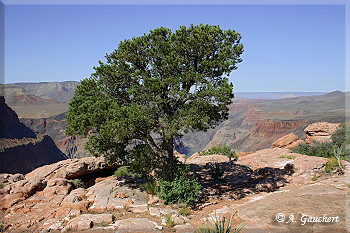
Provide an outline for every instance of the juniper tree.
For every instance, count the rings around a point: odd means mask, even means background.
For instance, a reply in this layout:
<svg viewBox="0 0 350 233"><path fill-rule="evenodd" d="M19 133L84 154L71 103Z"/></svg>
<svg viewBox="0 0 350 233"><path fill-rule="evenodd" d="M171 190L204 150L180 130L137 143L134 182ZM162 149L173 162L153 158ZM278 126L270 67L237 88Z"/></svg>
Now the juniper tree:
<svg viewBox="0 0 350 233"><path fill-rule="evenodd" d="M187 27L182 26L174 32L164 27L157 28L142 36L124 40L119 45L112 53L106 55L106 63L99 61L99 66L94 68L95 72L88 78L82 80L69 104L69 110L66 116L68 125L66 129L66 135L72 135L88 136L87 148L94 156L104 156L107 162L112 163L119 159L130 165L141 174L154 170L158 176L170 178L177 161L173 154L174 148L174 139L179 138L189 131L204 131L215 126L228 117L228 105L232 103L233 95L233 84L229 82L228 76L232 70L237 69L237 64L243 60L239 57L243 51L243 46L241 42L241 35L233 30L222 30L219 26L201 25Z"/></svg>

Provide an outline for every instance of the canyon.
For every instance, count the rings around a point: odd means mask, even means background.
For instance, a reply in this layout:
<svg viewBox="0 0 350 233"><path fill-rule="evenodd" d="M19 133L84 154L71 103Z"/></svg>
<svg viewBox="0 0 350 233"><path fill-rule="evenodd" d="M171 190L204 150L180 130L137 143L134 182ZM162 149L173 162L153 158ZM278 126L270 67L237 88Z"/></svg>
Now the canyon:
<svg viewBox="0 0 350 233"><path fill-rule="evenodd" d="M350 94L338 91L326 94L318 93L304 93L238 93L233 104L229 106L229 115L228 119L215 127L204 132L189 132L176 141L178 151L189 156L195 153L213 146L221 146L226 145L238 152L251 152L270 147L274 141L286 134L293 133L301 139L305 139L304 130L311 123L319 122L344 123L346 116L345 102L349 100ZM55 103L38 104L34 106L30 101L26 104L12 102L16 95L15 93L4 97L11 97L8 104L18 113L21 122L36 133L50 136L61 151L69 158L79 158L91 155L83 146L88 139L76 137L67 137L64 133L66 125L65 115L68 108L67 103L74 93L75 88L80 82L54 82L52 83L21 83L5 85L5 89L12 90L16 87L22 89L30 95L47 100L55 99ZM267 98L265 99L250 99L252 98ZM281 99L271 99L277 97Z"/></svg>

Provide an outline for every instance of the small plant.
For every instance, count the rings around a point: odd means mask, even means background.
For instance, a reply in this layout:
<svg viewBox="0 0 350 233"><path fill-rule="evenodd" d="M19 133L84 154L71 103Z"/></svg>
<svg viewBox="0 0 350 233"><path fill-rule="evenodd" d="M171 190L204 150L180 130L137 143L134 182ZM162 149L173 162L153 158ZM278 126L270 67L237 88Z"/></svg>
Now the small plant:
<svg viewBox="0 0 350 233"><path fill-rule="evenodd" d="M279 157L281 158L294 159L295 159L295 156L290 155L288 156L283 155Z"/></svg>
<svg viewBox="0 0 350 233"><path fill-rule="evenodd" d="M175 224L173 220L172 220L170 215L164 215L164 217L165 223L168 228L171 228L175 226Z"/></svg>
<svg viewBox="0 0 350 233"><path fill-rule="evenodd" d="M114 176L118 178L118 177L125 176L129 176L130 174L130 173L127 168L126 166L122 166L120 167L114 172Z"/></svg>
<svg viewBox="0 0 350 233"><path fill-rule="evenodd" d="M225 172L221 169L220 164L221 163L215 162L210 162L212 163L208 163L209 168L209 172L211 176L214 180L219 180L222 176L224 173Z"/></svg>
<svg viewBox="0 0 350 233"><path fill-rule="evenodd" d="M0 189L4 188L5 185L2 183L0 183Z"/></svg>
<svg viewBox="0 0 350 233"><path fill-rule="evenodd" d="M114 175L116 178L124 176L129 176L139 178L141 178L141 175L134 172L133 171L130 167L126 166L122 166L118 168L114 173Z"/></svg>
<svg viewBox="0 0 350 233"><path fill-rule="evenodd" d="M206 150L199 152L198 153L199 156L210 155L214 154L218 154L222 155L227 156L231 159L236 159L238 158L235 151L230 149L230 147L225 145L225 146L220 147L216 146L214 146Z"/></svg>
<svg viewBox="0 0 350 233"><path fill-rule="evenodd" d="M179 212L182 216L188 216L190 214L190 210L189 206L185 205L183 206L182 206Z"/></svg>
<svg viewBox="0 0 350 233"><path fill-rule="evenodd" d="M104 227L108 226L108 223L103 221L99 223L94 223L93 226L98 227Z"/></svg>
<svg viewBox="0 0 350 233"><path fill-rule="evenodd" d="M215 218L211 221L207 219L207 221L209 224L209 226L202 227L197 231L195 232L200 233L232 233L230 232L236 233L240 232L243 228L245 224L245 223L240 225L238 228L232 229L231 225L233 216L238 212L235 212L234 214L230 216L229 220L226 224L226 220L225 217L221 217L216 215L216 212L214 217Z"/></svg>
<svg viewBox="0 0 350 233"><path fill-rule="evenodd" d="M72 184L73 185L73 189L81 188L85 188L85 186L84 182L80 179L71 179L73 180L69 180Z"/></svg>
<svg viewBox="0 0 350 233"><path fill-rule="evenodd" d="M156 186L154 182L152 181L147 181L143 186L145 190L148 194L150 194L154 195L156 192Z"/></svg>
<svg viewBox="0 0 350 233"><path fill-rule="evenodd" d="M327 159L327 164L325 166L325 172L328 173L334 173L343 174L344 170L344 165L340 162L338 158L334 157L332 157Z"/></svg>
<svg viewBox="0 0 350 233"><path fill-rule="evenodd" d="M312 177L312 181L316 181L318 177L317 178L316 174Z"/></svg>
<svg viewBox="0 0 350 233"><path fill-rule="evenodd" d="M165 204L174 203L182 203L190 205L197 200L198 195L201 185L197 181L197 179L189 175L188 167L179 165L176 172L171 180L167 180L160 178L158 180L157 194L159 198L165 200Z"/></svg>

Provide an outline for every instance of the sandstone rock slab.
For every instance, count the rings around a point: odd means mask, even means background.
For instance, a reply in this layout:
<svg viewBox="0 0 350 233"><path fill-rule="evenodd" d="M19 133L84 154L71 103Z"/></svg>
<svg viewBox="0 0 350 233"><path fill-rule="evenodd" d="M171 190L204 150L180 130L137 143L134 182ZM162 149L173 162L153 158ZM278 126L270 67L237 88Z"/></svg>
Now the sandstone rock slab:
<svg viewBox="0 0 350 233"><path fill-rule="evenodd" d="M186 225L178 225L174 226L174 228L176 231L176 233L192 233L194 232L194 228L189 224L184 224Z"/></svg>
<svg viewBox="0 0 350 233"><path fill-rule="evenodd" d="M95 225L100 224L107 224L112 223L113 219L112 214L83 214L79 216L74 218L70 221L68 223L66 228L68 229L75 230L86 230L91 228Z"/></svg>
<svg viewBox="0 0 350 233"><path fill-rule="evenodd" d="M290 133L280 138L273 143L271 148L285 148L289 149L292 144L298 140L298 136L292 133Z"/></svg>
<svg viewBox="0 0 350 233"><path fill-rule="evenodd" d="M258 230L264 232L328 232L347 232L345 224L346 216L346 192L320 183L310 185L304 186L300 188L289 190L279 191L261 196L241 204L230 206L234 209L238 211L238 216L244 221L249 220L243 231L253 232ZM332 216L339 216L339 222L335 223L308 223L302 226L301 216L305 215L317 217L321 217L325 215ZM286 218L279 222L275 219L278 214ZM290 215L294 216L294 222L287 223Z"/></svg>
<svg viewBox="0 0 350 233"><path fill-rule="evenodd" d="M70 179L88 174L97 171L106 169L110 169L118 166L119 165L109 166L104 162L104 157L84 157L86 158L74 159L69 159L65 160L52 164L40 167L25 175L25 179L40 178L48 179L57 178L63 178Z"/></svg>
<svg viewBox="0 0 350 233"><path fill-rule="evenodd" d="M141 233L160 233L159 229L161 229L162 228L155 223L145 218L128 218L130 219L125 219L116 221L113 225L117 228L117 233L124 233L128 232Z"/></svg>
<svg viewBox="0 0 350 233"><path fill-rule="evenodd" d="M197 153L193 155L186 160L186 164L190 164L205 165L206 163L219 162L229 162L230 160L231 159L227 156L215 154L213 155L209 155L199 156Z"/></svg>

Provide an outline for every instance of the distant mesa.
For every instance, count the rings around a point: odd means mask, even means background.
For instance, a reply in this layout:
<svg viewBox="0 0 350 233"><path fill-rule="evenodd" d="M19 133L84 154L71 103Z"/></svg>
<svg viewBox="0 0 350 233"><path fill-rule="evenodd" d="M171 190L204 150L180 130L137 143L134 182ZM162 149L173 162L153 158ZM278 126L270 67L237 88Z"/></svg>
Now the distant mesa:
<svg viewBox="0 0 350 233"><path fill-rule="evenodd" d="M63 82L51 82L29 83L17 83L13 84L24 89L29 93L36 96L43 98L52 98L58 101L67 103L73 97L75 89L80 83L81 82L71 81L67 81Z"/></svg>
<svg viewBox="0 0 350 233"><path fill-rule="evenodd" d="M282 99L290 98L294 98L298 96L294 94L286 94L282 96Z"/></svg>
<svg viewBox="0 0 350 233"><path fill-rule="evenodd" d="M16 105L19 106L42 105L55 103L59 103L61 102L53 98L45 98L39 97L29 93L24 88L11 84L13 85L5 85L4 92L6 100L6 103L12 106Z"/></svg>
<svg viewBox="0 0 350 233"><path fill-rule="evenodd" d="M239 92L235 93L235 100L242 99L258 99L260 100L277 99L292 98L305 96L322 95L326 94L328 92Z"/></svg>

